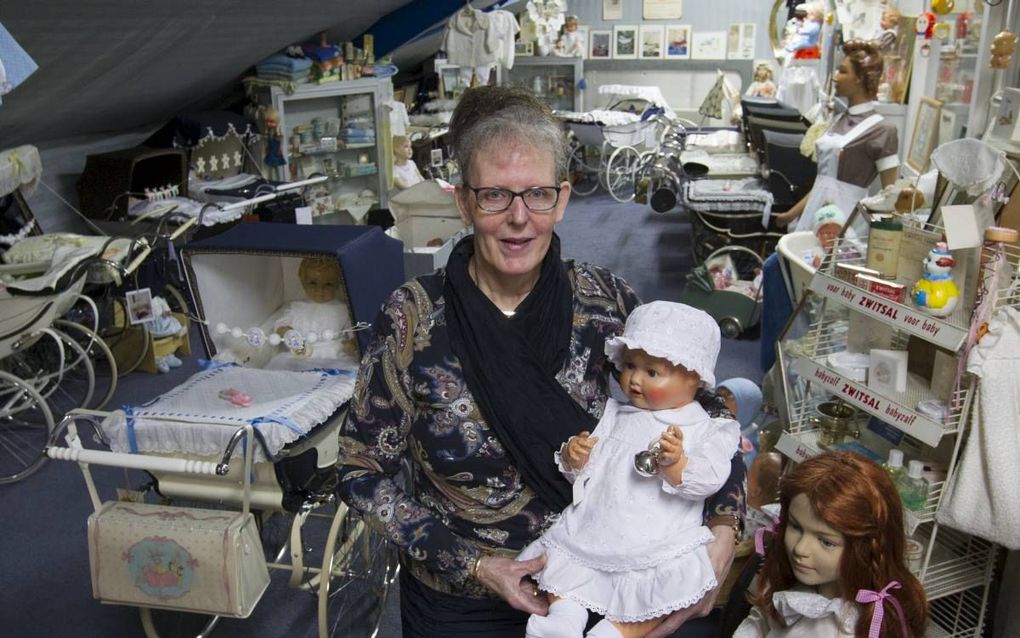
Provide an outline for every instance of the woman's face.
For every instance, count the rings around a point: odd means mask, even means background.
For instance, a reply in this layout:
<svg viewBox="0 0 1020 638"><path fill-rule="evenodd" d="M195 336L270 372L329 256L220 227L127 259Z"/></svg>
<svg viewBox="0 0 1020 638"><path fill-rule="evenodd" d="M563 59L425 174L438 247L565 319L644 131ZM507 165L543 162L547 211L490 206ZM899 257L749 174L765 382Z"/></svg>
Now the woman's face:
<svg viewBox="0 0 1020 638"><path fill-rule="evenodd" d="M545 212L532 212L525 206L521 197L514 197L508 209L495 213L487 212L478 207L476 196L471 190L458 185L457 204L464 224L474 224L476 268L496 275L515 278L530 275L537 276L550 244L555 225L562 219L570 194L569 182L556 182L555 163L551 149L520 143L507 143L501 140L479 149L472 161L469 186L476 188L502 188L518 193L534 187L560 187L559 198L555 208Z"/></svg>
<svg viewBox="0 0 1020 638"><path fill-rule="evenodd" d="M854 71L853 66L848 58L844 58L840 64L834 77L835 89L837 95L846 97L860 90L861 86L860 80Z"/></svg>
<svg viewBox="0 0 1020 638"><path fill-rule="evenodd" d="M845 536L831 527L817 515L806 494L801 493L790 500L784 543L790 565L797 580L804 585L815 587L820 594L829 598L834 598L842 595L839 585L840 563L845 544Z"/></svg>

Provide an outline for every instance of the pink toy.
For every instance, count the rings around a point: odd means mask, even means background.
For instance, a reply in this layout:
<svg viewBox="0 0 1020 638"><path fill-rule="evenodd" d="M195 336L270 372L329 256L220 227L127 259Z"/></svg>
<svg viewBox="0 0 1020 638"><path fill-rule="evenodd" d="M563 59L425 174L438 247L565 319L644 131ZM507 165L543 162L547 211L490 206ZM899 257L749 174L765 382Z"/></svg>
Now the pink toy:
<svg viewBox="0 0 1020 638"><path fill-rule="evenodd" d="M230 401L234 405L240 407L249 407L252 403L252 397L249 395L240 391L235 388L228 388L228 389L220 391L218 396L222 399Z"/></svg>

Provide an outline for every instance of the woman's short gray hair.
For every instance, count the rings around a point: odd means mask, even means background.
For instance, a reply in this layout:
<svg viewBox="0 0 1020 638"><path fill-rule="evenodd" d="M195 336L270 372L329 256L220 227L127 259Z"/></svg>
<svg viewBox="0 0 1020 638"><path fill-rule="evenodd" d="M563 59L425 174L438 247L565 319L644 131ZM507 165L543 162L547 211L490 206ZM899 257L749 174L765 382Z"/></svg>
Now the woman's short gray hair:
<svg viewBox="0 0 1020 638"><path fill-rule="evenodd" d="M554 179L558 180L566 173L567 153L564 130L561 125L553 116L548 106L521 87L493 86L481 86L465 91L453 113L450 125L450 142L464 182L470 184L469 171L476 153L495 144L510 143L547 148L552 155L555 172Z"/></svg>

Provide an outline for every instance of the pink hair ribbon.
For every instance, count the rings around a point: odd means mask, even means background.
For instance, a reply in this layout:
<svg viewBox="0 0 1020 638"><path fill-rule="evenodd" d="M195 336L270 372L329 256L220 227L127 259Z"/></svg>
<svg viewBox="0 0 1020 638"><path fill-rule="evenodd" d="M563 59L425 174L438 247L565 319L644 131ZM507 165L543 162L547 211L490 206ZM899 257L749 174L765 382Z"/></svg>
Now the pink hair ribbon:
<svg viewBox="0 0 1020 638"><path fill-rule="evenodd" d="M868 634L868 638L879 638L881 628L884 616L884 600L890 601L898 615L904 637L909 635L902 607L897 599L889 593L889 589L902 589L901 584L897 581L892 581L879 592L863 589L858 591L855 598L856 602L864 604L877 603L873 615Z"/></svg>
<svg viewBox="0 0 1020 638"><path fill-rule="evenodd" d="M774 533L779 522L779 518L773 518L771 524L760 528L756 530L754 536L755 550L758 555L763 556L765 555L764 539L765 533Z"/></svg>

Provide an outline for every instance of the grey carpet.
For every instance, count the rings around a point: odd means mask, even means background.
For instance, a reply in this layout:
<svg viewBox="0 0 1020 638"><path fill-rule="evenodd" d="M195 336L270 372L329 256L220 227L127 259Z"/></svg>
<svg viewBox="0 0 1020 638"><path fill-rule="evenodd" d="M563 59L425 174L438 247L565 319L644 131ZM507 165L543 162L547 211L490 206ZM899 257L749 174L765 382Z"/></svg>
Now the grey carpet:
<svg viewBox="0 0 1020 638"><path fill-rule="evenodd" d="M92 509L80 472L73 464L52 462L24 482L0 487L3 515L0 519L0 573L4 574L0 595L0 635L22 638L57 636L106 637L143 635L137 614L133 608L100 604L92 598L86 544L86 519ZM658 215L639 205L619 205L604 195L573 199L559 230L565 255L605 266L627 279L644 300L677 298L683 288L684 276L692 267L690 227L682 213ZM310 597L289 590L278 575L249 620L224 620L212 635L226 637L310 637L315 635L315 601ZM169 375L134 373L122 381L112 405L143 402L176 385L196 370L197 354ZM756 369L758 340L749 335L738 340L724 340L716 377L745 376L760 382L761 373ZM386 609L380 635L385 638L400 638L398 599L395 591ZM693 638L714 635L710 623L701 623L699 629L688 625L682 635ZM107 471L101 483L106 487L120 482L120 471ZM195 353L202 351L196 338L193 344Z"/></svg>

